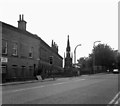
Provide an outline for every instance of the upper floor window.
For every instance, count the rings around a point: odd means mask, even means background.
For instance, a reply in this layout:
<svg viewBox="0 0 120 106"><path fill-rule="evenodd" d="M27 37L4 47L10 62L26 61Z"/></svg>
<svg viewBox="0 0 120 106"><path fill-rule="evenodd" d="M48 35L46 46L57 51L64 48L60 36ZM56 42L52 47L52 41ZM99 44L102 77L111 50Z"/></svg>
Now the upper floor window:
<svg viewBox="0 0 120 106"><path fill-rule="evenodd" d="M29 58L33 58L33 48L32 46L29 50Z"/></svg>
<svg viewBox="0 0 120 106"><path fill-rule="evenodd" d="M33 70L33 66L29 66L29 70L32 71Z"/></svg>
<svg viewBox="0 0 120 106"><path fill-rule="evenodd" d="M2 54L7 54L7 41L6 40L2 40Z"/></svg>
<svg viewBox="0 0 120 106"><path fill-rule="evenodd" d="M12 47L13 50L12 55L17 56L17 51L18 47L17 43L13 43L13 49Z"/></svg>
<svg viewBox="0 0 120 106"><path fill-rule="evenodd" d="M50 56L49 59L49 63L52 64L53 64L53 56Z"/></svg>

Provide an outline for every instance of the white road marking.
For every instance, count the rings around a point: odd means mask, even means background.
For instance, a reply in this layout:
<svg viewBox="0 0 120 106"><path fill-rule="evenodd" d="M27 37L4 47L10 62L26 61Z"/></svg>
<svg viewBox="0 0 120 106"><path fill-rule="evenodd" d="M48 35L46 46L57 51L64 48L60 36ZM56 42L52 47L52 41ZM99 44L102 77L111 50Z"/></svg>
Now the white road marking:
<svg viewBox="0 0 120 106"><path fill-rule="evenodd" d="M4 91L4 93L9 93L22 91L29 90L37 88L41 88L54 85L58 85L66 83L68 83L76 81L81 81L86 79L78 79L80 80L69 81L58 83L51 84L47 85L43 85L35 87L28 88L20 89L9 91Z"/></svg>
<svg viewBox="0 0 120 106"><path fill-rule="evenodd" d="M110 104L114 104L114 101L115 103L119 103L117 102L119 97L119 98L120 92L117 93L116 96L109 102L109 106ZM115 101L116 100L116 102ZM117 100L116 99L117 99Z"/></svg>
<svg viewBox="0 0 120 106"><path fill-rule="evenodd" d="M56 83L51 85L61 85L59 84L69 83L67 82L64 82L60 83Z"/></svg>
<svg viewBox="0 0 120 106"><path fill-rule="evenodd" d="M36 86L38 87L34 87L21 89L9 91L4 91L4 93L8 93L15 92L28 90L32 89L46 87L44 86Z"/></svg>
<svg viewBox="0 0 120 106"><path fill-rule="evenodd" d="M52 84L53 85L58 85L66 83L75 82L73 81L67 81L69 82L64 82ZM77 81L81 81L86 79L80 79L78 80L74 80Z"/></svg>
<svg viewBox="0 0 120 106"><path fill-rule="evenodd" d="M120 97L115 103L115 104L119 104L120 102Z"/></svg>
<svg viewBox="0 0 120 106"><path fill-rule="evenodd" d="M118 104L118 101L116 101L115 104Z"/></svg>

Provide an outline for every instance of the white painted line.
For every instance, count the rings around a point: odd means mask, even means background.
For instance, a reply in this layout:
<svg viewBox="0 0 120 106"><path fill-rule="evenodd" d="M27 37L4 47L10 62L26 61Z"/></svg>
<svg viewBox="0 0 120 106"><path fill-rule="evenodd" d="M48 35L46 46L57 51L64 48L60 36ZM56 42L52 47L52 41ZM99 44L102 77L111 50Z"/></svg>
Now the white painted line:
<svg viewBox="0 0 120 106"><path fill-rule="evenodd" d="M116 101L115 104L118 104L118 101Z"/></svg>
<svg viewBox="0 0 120 106"><path fill-rule="evenodd" d="M36 87L26 88L24 89L14 90L14 92L27 90L38 88L41 88L45 86L38 86Z"/></svg>
<svg viewBox="0 0 120 106"><path fill-rule="evenodd" d="M62 83L57 83L51 85L58 85L66 83L69 83L67 82L60 82Z"/></svg>
<svg viewBox="0 0 120 106"><path fill-rule="evenodd" d="M84 76L90 76L88 75L81 75Z"/></svg>
<svg viewBox="0 0 120 106"><path fill-rule="evenodd" d="M4 93L9 93L22 91L29 90L37 88L41 88L54 85L58 85L62 84L67 83L78 81L84 80L86 79L78 79L80 80L69 81L65 82L57 83L46 85L45 85L34 87L21 89L9 91L4 91Z"/></svg>
<svg viewBox="0 0 120 106"><path fill-rule="evenodd" d="M46 87L44 86L36 86L38 87L33 87L29 88L21 89L9 91L4 91L4 93L8 93L15 92L28 90L32 89Z"/></svg>
<svg viewBox="0 0 120 106"><path fill-rule="evenodd" d="M119 104L120 102L120 97L115 103L115 104Z"/></svg>
<svg viewBox="0 0 120 106"><path fill-rule="evenodd" d="M64 82L52 84L53 85L58 85L62 84L67 83L78 81L84 80L86 79L78 79L80 80L75 80Z"/></svg>
<svg viewBox="0 0 120 106"><path fill-rule="evenodd" d="M118 92L114 98L109 102L109 104L113 104L114 103L116 99L118 99L119 94L120 96L120 92Z"/></svg>

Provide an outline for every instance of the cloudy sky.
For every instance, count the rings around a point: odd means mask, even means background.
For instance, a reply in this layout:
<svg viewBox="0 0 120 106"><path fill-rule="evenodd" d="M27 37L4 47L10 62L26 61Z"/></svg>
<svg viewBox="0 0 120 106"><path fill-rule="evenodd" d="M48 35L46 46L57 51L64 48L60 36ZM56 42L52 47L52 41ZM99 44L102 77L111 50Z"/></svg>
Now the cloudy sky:
<svg viewBox="0 0 120 106"><path fill-rule="evenodd" d="M16 27L18 26L17 22L19 18L19 14L24 14L24 18L27 22L27 31L28 31L41 37L47 44L51 46L51 41L54 40L57 44L59 47L59 53L63 58L64 56L64 52L66 51L67 41L67 36L69 35L70 40L71 52L73 52L76 45L81 44L83 45L77 48L77 59L84 56L88 56L88 54L92 52L93 44L93 42L100 40L101 42L102 43L110 45L113 49L118 49L118 1L120 0L1 0L0 3L0 21L7 23ZM98 44L97 42L96 45Z"/></svg>

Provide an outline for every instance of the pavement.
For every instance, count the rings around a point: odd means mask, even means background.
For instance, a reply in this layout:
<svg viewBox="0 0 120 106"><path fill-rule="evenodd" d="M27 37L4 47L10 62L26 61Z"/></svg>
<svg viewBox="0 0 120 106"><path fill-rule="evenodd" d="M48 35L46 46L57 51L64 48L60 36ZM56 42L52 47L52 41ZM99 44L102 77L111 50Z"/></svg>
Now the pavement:
<svg viewBox="0 0 120 106"><path fill-rule="evenodd" d="M51 78L47 78L43 80L42 79L40 80L35 80L23 81L11 82L4 83L0 84L0 86L15 85L19 84L23 84L31 83L40 82L44 82L57 80L66 79L70 79L75 77L70 77L72 78L54 78L56 79Z"/></svg>
<svg viewBox="0 0 120 106"><path fill-rule="evenodd" d="M40 80L36 80L24 81L11 82L4 83L0 84L0 86L15 85L20 84L30 83L41 82L48 81L52 81L54 79L52 78L46 78L48 79Z"/></svg>
<svg viewBox="0 0 120 106"><path fill-rule="evenodd" d="M0 82L0 86L14 85L20 84L31 83L40 82L51 81L55 80L52 78L47 78L43 80L42 79L36 80L22 81L12 82L3 83L1 84ZM107 73L98 73L96 74L89 74L92 75L103 75ZM83 75L79 76L76 77L86 76L90 76L88 75ZM62 78L56 78L56 80L63 79L64 78ZM67 78L65 78L64 79L68 79L69 77L65 77ZM74 77L70 77L70 80L71 78L75 78Z"/></svg>

